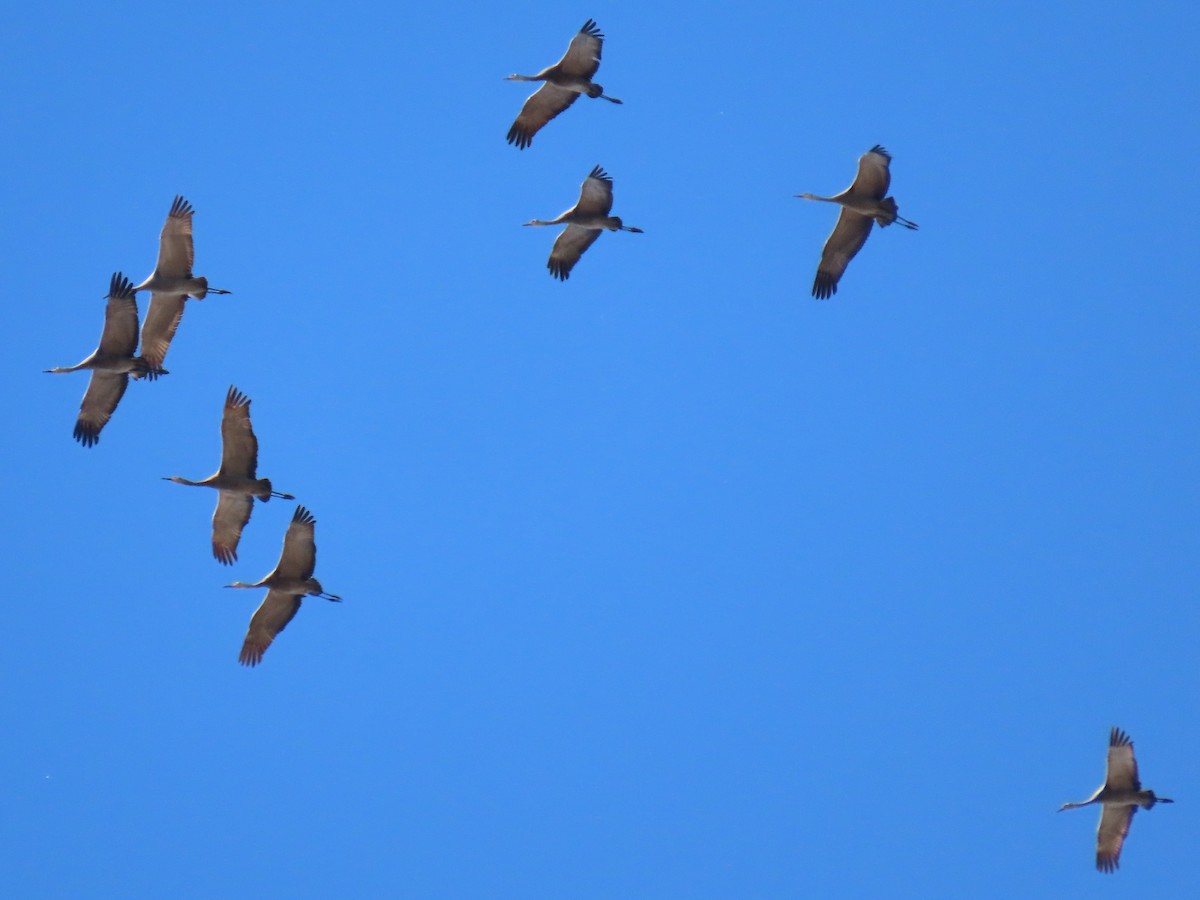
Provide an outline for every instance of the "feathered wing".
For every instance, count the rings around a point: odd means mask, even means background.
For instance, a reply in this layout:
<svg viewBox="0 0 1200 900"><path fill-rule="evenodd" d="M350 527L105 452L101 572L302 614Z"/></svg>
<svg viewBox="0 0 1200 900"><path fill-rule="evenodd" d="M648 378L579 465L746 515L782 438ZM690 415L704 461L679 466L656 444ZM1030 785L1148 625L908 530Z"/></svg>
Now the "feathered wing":
<svg viewBox="0 0 1200 900"><path fill-rule="evenodd" d="M507 142L523 150L530 145L535 134L548 122L573 104L578 97L578 93L546 82L526 100L519 114L507 133Z"/></svg>
<svg viewBox="0 0 1200 900"><path fill-rule="evenodd" d="M237 475L248 478L256 478L258 443L250 421L250 399L234 386L230 386L224 405L221 430L222 434L222 457L220 471L224 474Z"/></svg>
<svg viewBox="0 0 1200 900"><path fill-rule="evenodd" d="M872 226L873 219L843 207L836 226L824 246L811 294L818 299L827 299L836 293L838 283L849 263L865 244Z"/></svg>
<svg viewBox="0 0 1200 900"><path fill-rule="evenodd" d="M263 655L274 639L295 616L301 605L302 597L273 589L268 591L264 600L252 616L239 658L241 664L252 667L262 662Z"/></svg>
<svg viewBox="0 0 1200 900"><path fill-rule="evenodd" d="M176 195L160 235L160 249L156 270L160 275L183 278L191 277L194 255L192 228L193 207L181 196Z"/></svg>
<svg viewBox="0 0 1200 900"><path fill-rule="evenodd" d="M583 214L606 215L610 213L613 203L613 185L612 178L597 164L581 184L581 194L575 210Z"/></svg>
<svg viewBox="0 0 1200 900"><path fill-rule="evenodd" d="M101 430L111 417L126 390L129 378L127 373L116 373L93 369L73 432L74 438L86 447L94 446L98 441Z"/></svg>
<svg viewBox="0 0 1200 900"><path fill-rule="evenodd" d="M287 576L302 579L310 578L315 568L316 553L315 542L315 518L304 506L297 506L286 533L282 553L276 571Z"/></svg>
<svg viewBox="0 0 1200 900"><path fill-rule="evenodd" d="M105 320L98 351L100 355L115 358L132 357L136 351L138 340L138 315L136 302L131 282L119 273L112 276L106 309Z"/></svg>
<svg viewBox="0 0 1200 900"><path fill-rule="evenodd" d="M556 65L565 74L591 80L599 68L601 59L604 36L595 21L589 18L585 22L578 33L572 39L565 54Z"/></svg>
<svg viewBox="0 0 1200 900"><path fill-rule="evenodd" d="M221 490L213 517L212 549L214 557L223 564L230 565L237 560L237 549L242 531L251 517L254 499L250 495Z"/></svg>
<svg viewBox="0 0 1200 900"><path fill-rule="evenodd" d="M1140 790L1141 788L1132 740L1123 730L1113 727L1110 733L1110 743L1107 756L1106 779L1106 787L1116 790Z"/></svg>
<svg viewBox="0 0 1200 900"><path fill-rule="evenodd" d="M158 369L162 367L167 352L179 325L184 312L187 296L183 294L166 294L159 292L152 292L149 307L141 330L142 355L151 369Z"/></svg>
<svg viewBox="0 0 1200 900"><path fill-rule="evenodd" d="M1097 836L1096 867L1100 872L1114 872L1119 866L1119 856L1133 817L1138 808L1135 804L1127 806L1103 806Z"/></svg>
<svg viewBox="0 0 1200 900"><path fill-rule="evenodd" d="M597 240L601 233L600 229L590 229L571 224L560 233L553 246L547 265L552 277L565 281L569 276L572 269L586 250Z"/></svg>
<svg viewBox="0 0 1200 900"><path fill-rule="evenodd" d="M848 192L862 196L883 199L886 195L890 185L890 155L881 145L875 145L872 149L860 157L857 175Z"/></svg>

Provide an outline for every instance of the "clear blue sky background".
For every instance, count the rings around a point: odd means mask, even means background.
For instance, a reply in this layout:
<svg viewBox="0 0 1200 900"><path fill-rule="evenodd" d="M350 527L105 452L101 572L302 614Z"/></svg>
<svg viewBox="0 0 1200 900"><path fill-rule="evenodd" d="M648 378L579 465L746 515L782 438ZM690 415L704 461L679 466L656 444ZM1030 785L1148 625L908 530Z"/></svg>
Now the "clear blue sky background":
<svg viewBox="0 0 1200 900"><path fill-rule="evenodd" d="M7 11L0 59L7 401L3 633L0 851L11 896L762 897L1184 897L1199 889L1194 850L1200 829L1198 349L1196 4L648 4L116 4L33 3ZM176 192L196 205L196 271L235 294L189 304L162 382L133 385L94 450L70 437L86 376L43 376L96 346L110 272L150 273L164 216ZM221 402L231 382L252 396L262 473L317 514L318 576L345 604L309 600L255 671L235 662L258 593L222 591L225 582L258 579L274 566L293 503L258 505L232 569L209 556L213 493L160 481L216 470ZM835 209L791 198L845 188L860 154L878 141L894 153L893 194L921 231L876 231L828 303L808 295ZM599 79L625 106L581 100L519 153L503 137L530 89L501 79L553 63L587 16L609 35ZM1108 728L1133 734L1146 784L1180 802L1138 815L1115 877L1093 871L1094 811L1054 814L1101 783ZM569 207L593 164L614 175L617 213L646 234L604 234L563 285L545 271L554 231L519 226Z"/></svg>

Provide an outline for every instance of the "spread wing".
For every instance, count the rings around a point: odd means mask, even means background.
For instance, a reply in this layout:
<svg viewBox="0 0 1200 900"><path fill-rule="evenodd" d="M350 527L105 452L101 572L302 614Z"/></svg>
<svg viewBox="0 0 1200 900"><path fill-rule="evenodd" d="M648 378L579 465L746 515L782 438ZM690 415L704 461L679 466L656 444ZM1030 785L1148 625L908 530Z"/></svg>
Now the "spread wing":
<svg viewBox="0 0 1200 900"><path fill-rule="evenodd" d="M153 291L148 311L141 330L142 354L151 369L161 368L170 344L180 323L184 310L187 297L182 294L166 294Z"/></svg>
<svg viewBox="0 0 1200 900"><path fill-rule="evenodd" d="M93 370L73 432L75 439L86 447L94 446L98 442L100 432L115 410L128 385L128 374Z"/></svg>
<svg viewBox="0 0 1200 900"><path fill-rule="evenodd" d="M1121 729L1115 727L1110 730L1110 743L1107 756L1106 785L1109 789L1137 791L1141 789L1137 765L1134 752L1132 739Z"/></svg>
<svg viewBox="0 0 1200 900"><path fill-rule="evenodd" d="M156 271L160 275L182 278L190 278L194 259L192 228L193 207L183 198L177 194L160 235L160 247Z"/></svg>
<svg viewBox="0 0 1200 900"><path fill-rule="evenodd" d="M138 316L135 297L130 281L118 272L111 277L104 326L99 344L99 353L104 356L117 357L132 357L137 347L138 336L137 332Z"/></svg>
<svg viewBox="0 0 1200 900"><path fill-rule="evenodd" d="M258 443L251 425L249 408L251 401L234 386L230 386L224 405L221 430L222 434L222 457L220 469L222 474L242 476L248 478L256 478Z"/></svg>
<svg viewBox="0 0 1200 900"><path fill-rule="evenodd" d="M582 183L580 198L574 210L583 214L603 216L610 213L613 202L613 185L612 178L597 164Z"/></svg>
<svg viewBox="0 0 1200 900"><path fill-rule="evenodd" d="M881 145L875 145L872 149L860 157L857 176L847 192L854 194L879 199L884 199L890 185L890 155Z"/></svg>
<svg viewBox="0 0 1200 900"><path fill-rule="evenodd" d="M848 264L860 250L868 238L873 219L843 207L834 230L825 243L812 290L812 295L819 299L827 299L836 293L838 283Z"/></svg>
<svg viewBox="0 0 1200 900"><path fill-rule="evenodd" d="M597 72L601 59L604 36L595 21L589 18L585 22L578 33L572 39L565 54L556 65L564 74L589 79Z"/></svg>
<svg viewBox="0 0 1200 900"><path fill-rule="evenodd" d="M1104 806L1101 816L1097 836L1096 868L1101 872L1113 872L1119 867L1119 856L1137 806Z"/></svg>
<svg viewBox="0 0 1200 900"><path fill-rule="evenodd" d="M306 579L311 577L315 568L316 551L315 544L315 518L304 506L298 506L285 535L283 550L275 571L287 577Z"/></svg>
<svg viewBox="0 0 1200 900"><path fill-rule="evenodd" d="M254 498L250 495L221 490L213 517L212 549L214 557L223 564L230 565L237 559L237 549L241 534L252 513Z"/></svg>
<svg viewBox="0 0 1200 900"><path fill-rule="evenodd" d="M546 82L526 100L520 113L509 130L507 136L508 143L515 144L520 150L529 147L534 135L548 122L574 103L579 93Z"/></svg>
<svg viewBox="0 0 1200 900"><path fill-rule="evenodd" d="M294 617L301 606L302 597L271 589L267 594L263 602L252 616L239 658L241 664L252 667L262 662L263 656L277 634L281 632Z"/></svg>
<svg viewBox="0 0 1200 900"><path fill-rule="evenodd" d="M552 277L566 281L571 271L582 255L600 236L600 229L591 229L572 224L562 231L555 242L547 265Z"/></svg>

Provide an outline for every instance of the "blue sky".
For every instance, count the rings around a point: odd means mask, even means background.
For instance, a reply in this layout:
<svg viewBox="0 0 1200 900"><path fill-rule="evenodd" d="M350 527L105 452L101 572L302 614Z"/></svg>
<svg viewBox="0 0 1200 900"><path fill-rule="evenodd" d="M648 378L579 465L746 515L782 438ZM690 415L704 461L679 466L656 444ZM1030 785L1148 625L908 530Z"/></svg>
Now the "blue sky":
<svg viewBox="0 0 1200 900"><path fill-rule="evenodd" d="M1188 205L1198 190L1194 4L1059 4L1019 9L942 4L591 6L237 4L31 4L5 15L2 168L9 352L6 649L0 656L5 879L20 896L837 897L1187 896L1200 806L1197 637L1198 267ZM232 568L218 566L207 549L214 494L161 481L216 470L221 402L230 383L250 395L263 474L316 513L319 577L345 604L310 599L255 671L235 661L257 594L220 589L273 568L293 503L258 505ZM93 450L70 439L86 375L44 376L95 348L110 272L146 277L174 194L195 204L196 271L235 294L190 304L159 383L133 385ZM894 153L892 193L921 230L876 232L826 303L808 295L836 210L791 197L844 189L860 154L878 142ZM624 106L581 100L519 153L503 137L530 89L502 78L553 63L588 16L608 34L599 80ZM1133 735L1145 784L1180 802L1138 814L1116 876L1093 871L1094 812L1054 813L1100 784L1109 726ZM594 164L615 178L615 211L646 234L604 234L562 285L544 268L554 232L519 225L566 209Z"/></svg>

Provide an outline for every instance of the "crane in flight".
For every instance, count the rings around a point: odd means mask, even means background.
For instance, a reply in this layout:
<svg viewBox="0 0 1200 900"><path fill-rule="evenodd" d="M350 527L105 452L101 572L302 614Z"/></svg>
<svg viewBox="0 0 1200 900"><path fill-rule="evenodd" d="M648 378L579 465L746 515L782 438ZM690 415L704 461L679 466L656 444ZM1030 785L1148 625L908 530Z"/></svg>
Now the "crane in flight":
<svg viewBox="0 0 1200 900"><path fill-rule="evenodd" d="M100 432L111 417L127 388L130 374L147 376L152 379L167 372L158 365L153 365L144 358L135 355L138 343L138 314L134 290L129 279L119 272L111 275L104 325L98 348L81 362L74 366L53 368L44 371L51 373L65 373L88 369L92 372L73 432L74 438L86 447L93 447L99 440Z"/></svg>
<svg viewBox="0 0 1200 900"><path fill-rule="evenodd" d="M859 158L858 173L851 186L839 194L829 197L806 193L794 195L803 199L836 203L842 207L838 221L824 246L811 294L818 299L827 299L837 292L838 283L849 263L867 241L873 221L884 227L896 222L911 230L917 230L917 224L899 216L894 198L885 196L890 186L890 155L881 145L876 145Z"/></svg>
<svg viewBox="0 0 1200 900"><path fill-rule="evenodd" d="M597 164L582 183L579 199L575 206L551 220L535 219L523 224L530 226L568 225L555 241L547 266L552 276L560 280L566 280L584 252L597 240L602 230L643 233L642 229L625 225L620 217L609 215L613 202L613 179Z"/></svg>
<svg viewBox="0 0 1200 900"><path fill-rule="evenodd" d="M620 105L622 100L604 94L602 86L591 81L599 68L604 37L595 21L589 18L572 39L565 54L558 62L534 75L513 74L506 77L509 81L542 81L543 85L527 99L507 135L507 141L522 150L531 145L534 135L548 122L572 105L581 94L594 98L601 98Z"/></svg>
<svg viewBox="0 0 1200 900"><path fill-rule="evenodd" d="M261 662L265 652L275 638L297 614L304 596L314 595L333 602L341 602L343 598L325 592L319 581L312 577L315 567L316 551L314 534L316 520L304 506L298 506L286 532L281 556L275 570L257 583L235 582L225 586L231 588L248 588L267 587L268 591L264 600L252 616L239 658L243 665L253 667Z"/></svg>
<svg viewBox="0 0 1200 900"><path fill-rule="evenodd" d="M189 296L202 301L208 293L228 295L231 291L209 287L207 278L193 276L194 250L192 231L193 207L182 196L176 195L160 235L159 255L153 273L133 290L138 291L147 290L151 291L151 299L141 334L143 353L151 364L161 367L183 315L185 303Z"/></svg>
<svg viewBox="0 0 1200 900"><path fill-rule="evenodd" d="M254 497L266 503L272 497L290 500L295 499L293 495L274 491L270 479L256 477L257 467L258 443L250 421L250 399L234 386L230 386L224 404L221 427L222 451L220 467L216 473L199 481L192 481L180 476L164 477L168 481L191 486L207 486L220 491L212 522L212 548L214 557L223 564L232 564L237 558L237 549L243 529L251 517Z"/></svg>
<svg viewBox="0 0 1200 900"><path fill-rule="evenodd" d="M1103 805L1097 834L1096 867L1100 872L1113 872L1119 867L1119 857L1133 817L1139 807L1150 809L1157 803L1174 803L1171 799L1156 796L1152 790L1142 790L1131 737L1119 728L1113 727L1110 732L1105 783L1085 801L1064 804L1059 811L1097 804Z"/></svg>

